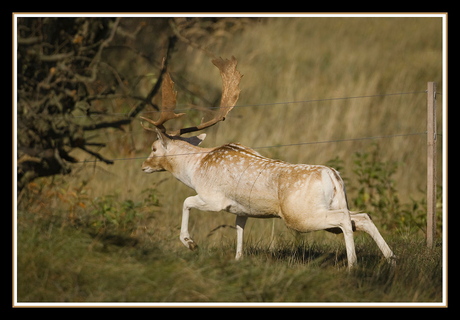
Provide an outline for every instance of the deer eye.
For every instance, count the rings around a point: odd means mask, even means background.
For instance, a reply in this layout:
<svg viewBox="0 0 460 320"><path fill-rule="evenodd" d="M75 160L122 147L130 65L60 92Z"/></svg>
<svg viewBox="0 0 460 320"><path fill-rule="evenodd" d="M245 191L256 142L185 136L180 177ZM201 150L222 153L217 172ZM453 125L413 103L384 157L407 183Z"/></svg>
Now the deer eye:
<svg viewBox="0 0 460 320"><path fill-rule="evenodd" d="M152 150L154 152L156 152L157 149L153 147Z"/></svg>

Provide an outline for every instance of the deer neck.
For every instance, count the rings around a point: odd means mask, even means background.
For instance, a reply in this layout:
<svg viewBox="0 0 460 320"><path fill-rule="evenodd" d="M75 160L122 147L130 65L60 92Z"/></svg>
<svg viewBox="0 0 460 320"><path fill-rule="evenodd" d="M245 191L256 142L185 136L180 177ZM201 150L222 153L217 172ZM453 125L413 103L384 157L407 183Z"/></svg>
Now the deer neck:
<svg viewBox="0 0 460 320"><path fill-rule="evenodd" d="M186 144L176 145L169 150L167 158L168 167L164 168L168 171L177 179L189 187L195 190L194 181L194 174L198 168L199 164L201 160L207 153L208 149L198 147L185 143Z"/></svg>

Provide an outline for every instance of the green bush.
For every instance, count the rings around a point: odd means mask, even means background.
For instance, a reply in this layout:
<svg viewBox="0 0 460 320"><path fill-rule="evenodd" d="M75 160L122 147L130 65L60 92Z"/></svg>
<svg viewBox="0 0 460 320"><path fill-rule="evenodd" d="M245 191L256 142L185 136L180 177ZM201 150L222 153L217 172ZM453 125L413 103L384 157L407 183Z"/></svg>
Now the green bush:
<svg viewBox="0 0 460 320"><path fill-rule="evenodd" d="M110 195L93 198L92 203L93 209L90 214L88 224L96 233L124 233L131 234L148 218L144 211L152 212L152 207L159 207L160 205L156 194L156 190L149 188L141 192L147 196L141 201L135 201L128 199L121 201L119 199L119 195Z"/></svg>
<svg viewBox="0 0 460 320"><path fill-rule="evenodd" d="M409 201L405 201L400 198L395 181L393 177L404 163L398 162L384 161L381 156L382 152L378 143L373 143L370 147L368 151L354 153L352 171L354 174L351 178L347 177L343 167L343 161L337 157L327 162L327 165L335 168L340 172L346 186L350 210L357 211L363 211L379 219L380 227L388 230L393 229L410 230L410 232L415 232L419 229L425 232L426 220L426 197L421 197L418 201L411 196ZM438 233L442 232L442 186L438 186L437 191L437 215L438 219L437 228ZM426 192L422 189L420 189L421 194Z"/></svg>

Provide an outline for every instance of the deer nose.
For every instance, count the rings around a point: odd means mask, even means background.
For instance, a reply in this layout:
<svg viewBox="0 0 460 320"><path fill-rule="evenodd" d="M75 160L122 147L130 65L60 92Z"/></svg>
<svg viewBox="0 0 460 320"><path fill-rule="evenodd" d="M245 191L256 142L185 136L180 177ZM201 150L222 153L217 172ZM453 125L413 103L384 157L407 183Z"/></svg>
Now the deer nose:
<svg viewBox="0 0 460 320"><path fill-rule="evenodd" d="M143 162L141 168L144 172L145 171L149 169L149 166L146 165L145 162Z"/></svg>
<svg viewBox="0 0 460 320"><path fill-rule="evenodd" d="M147 173L152 173L154 171L151 167L147 166L142 166L142 170Z"/></svg>

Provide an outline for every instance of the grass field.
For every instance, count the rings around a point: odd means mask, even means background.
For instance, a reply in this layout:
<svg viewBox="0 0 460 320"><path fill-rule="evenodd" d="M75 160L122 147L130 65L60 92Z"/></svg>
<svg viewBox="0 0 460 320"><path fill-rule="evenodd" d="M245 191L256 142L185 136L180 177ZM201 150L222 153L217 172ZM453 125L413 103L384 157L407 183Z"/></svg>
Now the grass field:
<svg viewBox="0 0 460 320"><path fill-rule="evenodd" d="M389 266L372 240L364 234L355 234L358 267L348 273L343 236L325 233L298 234L286 228L282 221L249 219L245 231L245 259L234 262L236 239L233 214L192 211L189 229L200 250L189 252L179 240L180 220L183 200L195 193L166 173L147 175L140 170L142 159L117 161L112 166L90 163L75 165L71 176L38 179L19 196L17 216L17 302L409 302L441 302L443 297L442 229L432 250L426 248L422 217L407 218L407 212L422 212L426 176L425 135L379 139L377 148L369 140L348 142L258 149L262 155L296 163L323 164L338 157L342 172L352 187L348 188L350 202L363 196L355 173L357 154L370 154L376 150L373 164L386 165L397 164L397 170L383 180L391 199L374 210L373 220L398 258L395 269ZM425 91L427 81L437 81L439 91L443 88L441 18L273 18L246 23L243 30L218 43L204 41L200 44L224 57L234 56L239 60L238 69L244 74L238 106L260 105L268 103L350 97L389 93ZM235 108L225 121L208 130L204 148L235 141L254 147L420 132L426 131L426 94L417 94ZM179 88L179 84L211 101L220 100L219 73L202 52L185 46L174 53L171 63L172 76L178 86L178 105L199 104L196 97ZM154 137L135 123L128 133L107 130L98 140L109 144L101 151L107 158L146 157ZM206 114L192 109L182 121L197 122ZM442 149L438 143L438 173L442 172ZM438 131L442 131L442 111L438 108ZM157 72L146 67L145 74ZM442 103L442 96L438 96L438 106ZM437 185L442 186L440 173Z"/></svg>
<svg viewBox="0 0 460 320"><path fill-rule="evenodd" d="M191 227L192 236L199 246L198 250L191 252L178 240L180 225L180 211L171 212L169 208L161 205L162 193L149 188L135 202L119 194L95 197L89 187L81 185L74 186L61 180L43 179L31 185L29 195L23 199L18 211L18 302L291 302L441 302L443 293L442 276L443 265L441 240L437 242L434 249L426 249L424 236L410 227L387 231L382 233L398 258L396 267L391 267L384 259L374 242L364 234L356 234L355 239L358 265L350 274L347 270L346 252L342 236L320 232L309 234L298 234L289 230L278 220L248 220L245 242L245 258L241 261L234 261L236 236L233 228L234 216L226 213L193 212Z"/></svg>
<svg viewBox="0 0 460 320"><path fill-rule="evenodd" d="M200 249L192 252L185 248L178 239L180 220L177 213L169 215L166 208L153 206L159 210L147 210L144 202L133 205L136 212L133 224L128 221L129 210L118 212L123 206L113 205L113 223L110 219L111 213L101 214L98 203L86 199L85 192L77 194L77 190L44 186L43 191L49 193L47 197L32 197L28 211L21 208L18 213L18 302L440 302L442 298L442 247L439 241L433 250L426 249L424 240L408 231L383 233L398 258L396 268L388 265L371 239L361 234L355 237L358 265L351 273L347 273L346 254L342 236L329 235L323 232L309 235L292 234L288 229L275 225L275 242L270 246L272 222L265 224L260 220L249 220L245 243L245 259L235 262L235 230L225 226L212 231L223 224L233 225L233 217L228 214L194 213L192 229ZM103 203L122 202L118 196Z"/></svg>

